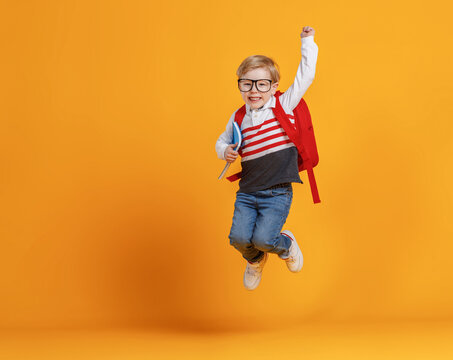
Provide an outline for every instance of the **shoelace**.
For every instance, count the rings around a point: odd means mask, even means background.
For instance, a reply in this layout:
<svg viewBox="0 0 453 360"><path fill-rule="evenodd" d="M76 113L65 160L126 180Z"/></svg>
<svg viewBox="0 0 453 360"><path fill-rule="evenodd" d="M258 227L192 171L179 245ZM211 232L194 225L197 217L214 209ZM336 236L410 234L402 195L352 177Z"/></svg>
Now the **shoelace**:
<svg viewBox="0 0 453 360"><path fill-rule="evenodd" d="M257 274L255 273L261 273L261 271L255 268L248 267L246 271L247 275L254 276Z"/></svg>
<svg viewBox="0 0 453 360"><path fill-rule="evenodd" d="M248 263L248 265L246 269L247 274L252 275L253 275L258 272L259 273L261 273L263 269L263 267L260 263L256 265L251 265L253 264Z"/></svg>

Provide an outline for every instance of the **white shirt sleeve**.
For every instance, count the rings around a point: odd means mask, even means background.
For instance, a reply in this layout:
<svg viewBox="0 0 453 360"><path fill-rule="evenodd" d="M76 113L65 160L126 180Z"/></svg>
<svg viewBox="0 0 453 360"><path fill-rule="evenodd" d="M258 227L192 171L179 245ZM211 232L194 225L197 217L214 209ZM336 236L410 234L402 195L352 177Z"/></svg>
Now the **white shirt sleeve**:
<svg viewBox="0 0 453 360"><path fill-rule="evenodd" d="M286 110L292 110L296 107L307 90L313 81L315 76L316 65L318 52L318 47L314 40L314 35L301 38L302 44L301 49L302 57L294 82L280 97L281 106Z"/></svg>
<svg viewBox="0 0 453 360"><path fill-rule="evenodd" d="M215 145L215 148L218 156L221 160L225 160L224 154L226 149L228 145L232 144L233 138L233 123L235 116L235 111L230 118L226 126L226 130L220 135Z"/></svg>

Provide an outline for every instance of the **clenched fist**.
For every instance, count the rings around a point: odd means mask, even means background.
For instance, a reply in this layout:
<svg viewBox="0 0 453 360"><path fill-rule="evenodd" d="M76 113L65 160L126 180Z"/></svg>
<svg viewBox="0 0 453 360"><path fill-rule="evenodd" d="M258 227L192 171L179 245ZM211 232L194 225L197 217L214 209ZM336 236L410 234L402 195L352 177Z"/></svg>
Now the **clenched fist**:
<svg viewBox="0 0 453 360"><path fill-rule="evenodd" d="M301 35L300 33L301 38L310 36L315 34L315 30L313 28L309 26L305 26L303 29Z"/></svg>

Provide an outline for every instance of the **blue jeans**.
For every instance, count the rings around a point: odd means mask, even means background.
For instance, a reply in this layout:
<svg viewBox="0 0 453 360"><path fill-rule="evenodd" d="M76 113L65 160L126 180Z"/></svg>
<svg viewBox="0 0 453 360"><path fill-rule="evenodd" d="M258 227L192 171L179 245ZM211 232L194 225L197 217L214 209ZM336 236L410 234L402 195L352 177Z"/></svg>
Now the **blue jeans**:
<svg viewBox="0 0 453 360"><path fill-rule="evenodd" d="M291 184L284 187L247 193L237 192L232 226L229 236L230 244L236 248L248 262L254 262L260 261L266 251L267 252L278 254L282 259L288 258L291 240L280 233L288 215L293 196L293 192Z"/></svg>

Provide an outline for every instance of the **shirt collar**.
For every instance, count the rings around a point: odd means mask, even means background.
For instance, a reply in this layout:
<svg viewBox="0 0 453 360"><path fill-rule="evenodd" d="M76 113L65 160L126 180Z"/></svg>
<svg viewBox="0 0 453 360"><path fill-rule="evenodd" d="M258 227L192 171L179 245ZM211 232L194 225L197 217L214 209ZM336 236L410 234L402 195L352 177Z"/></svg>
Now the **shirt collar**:
<svg viewBox="0 0 453 360"><path fill-rule="evenodd" d="M262 111L269 108L274 108L275 106L275 97L272 95L270 98L261 108L255 110L258 111ZM249 114L250 114L252 110L251 109L249 104L245 104L246 108L246 113Z"/></svg>

